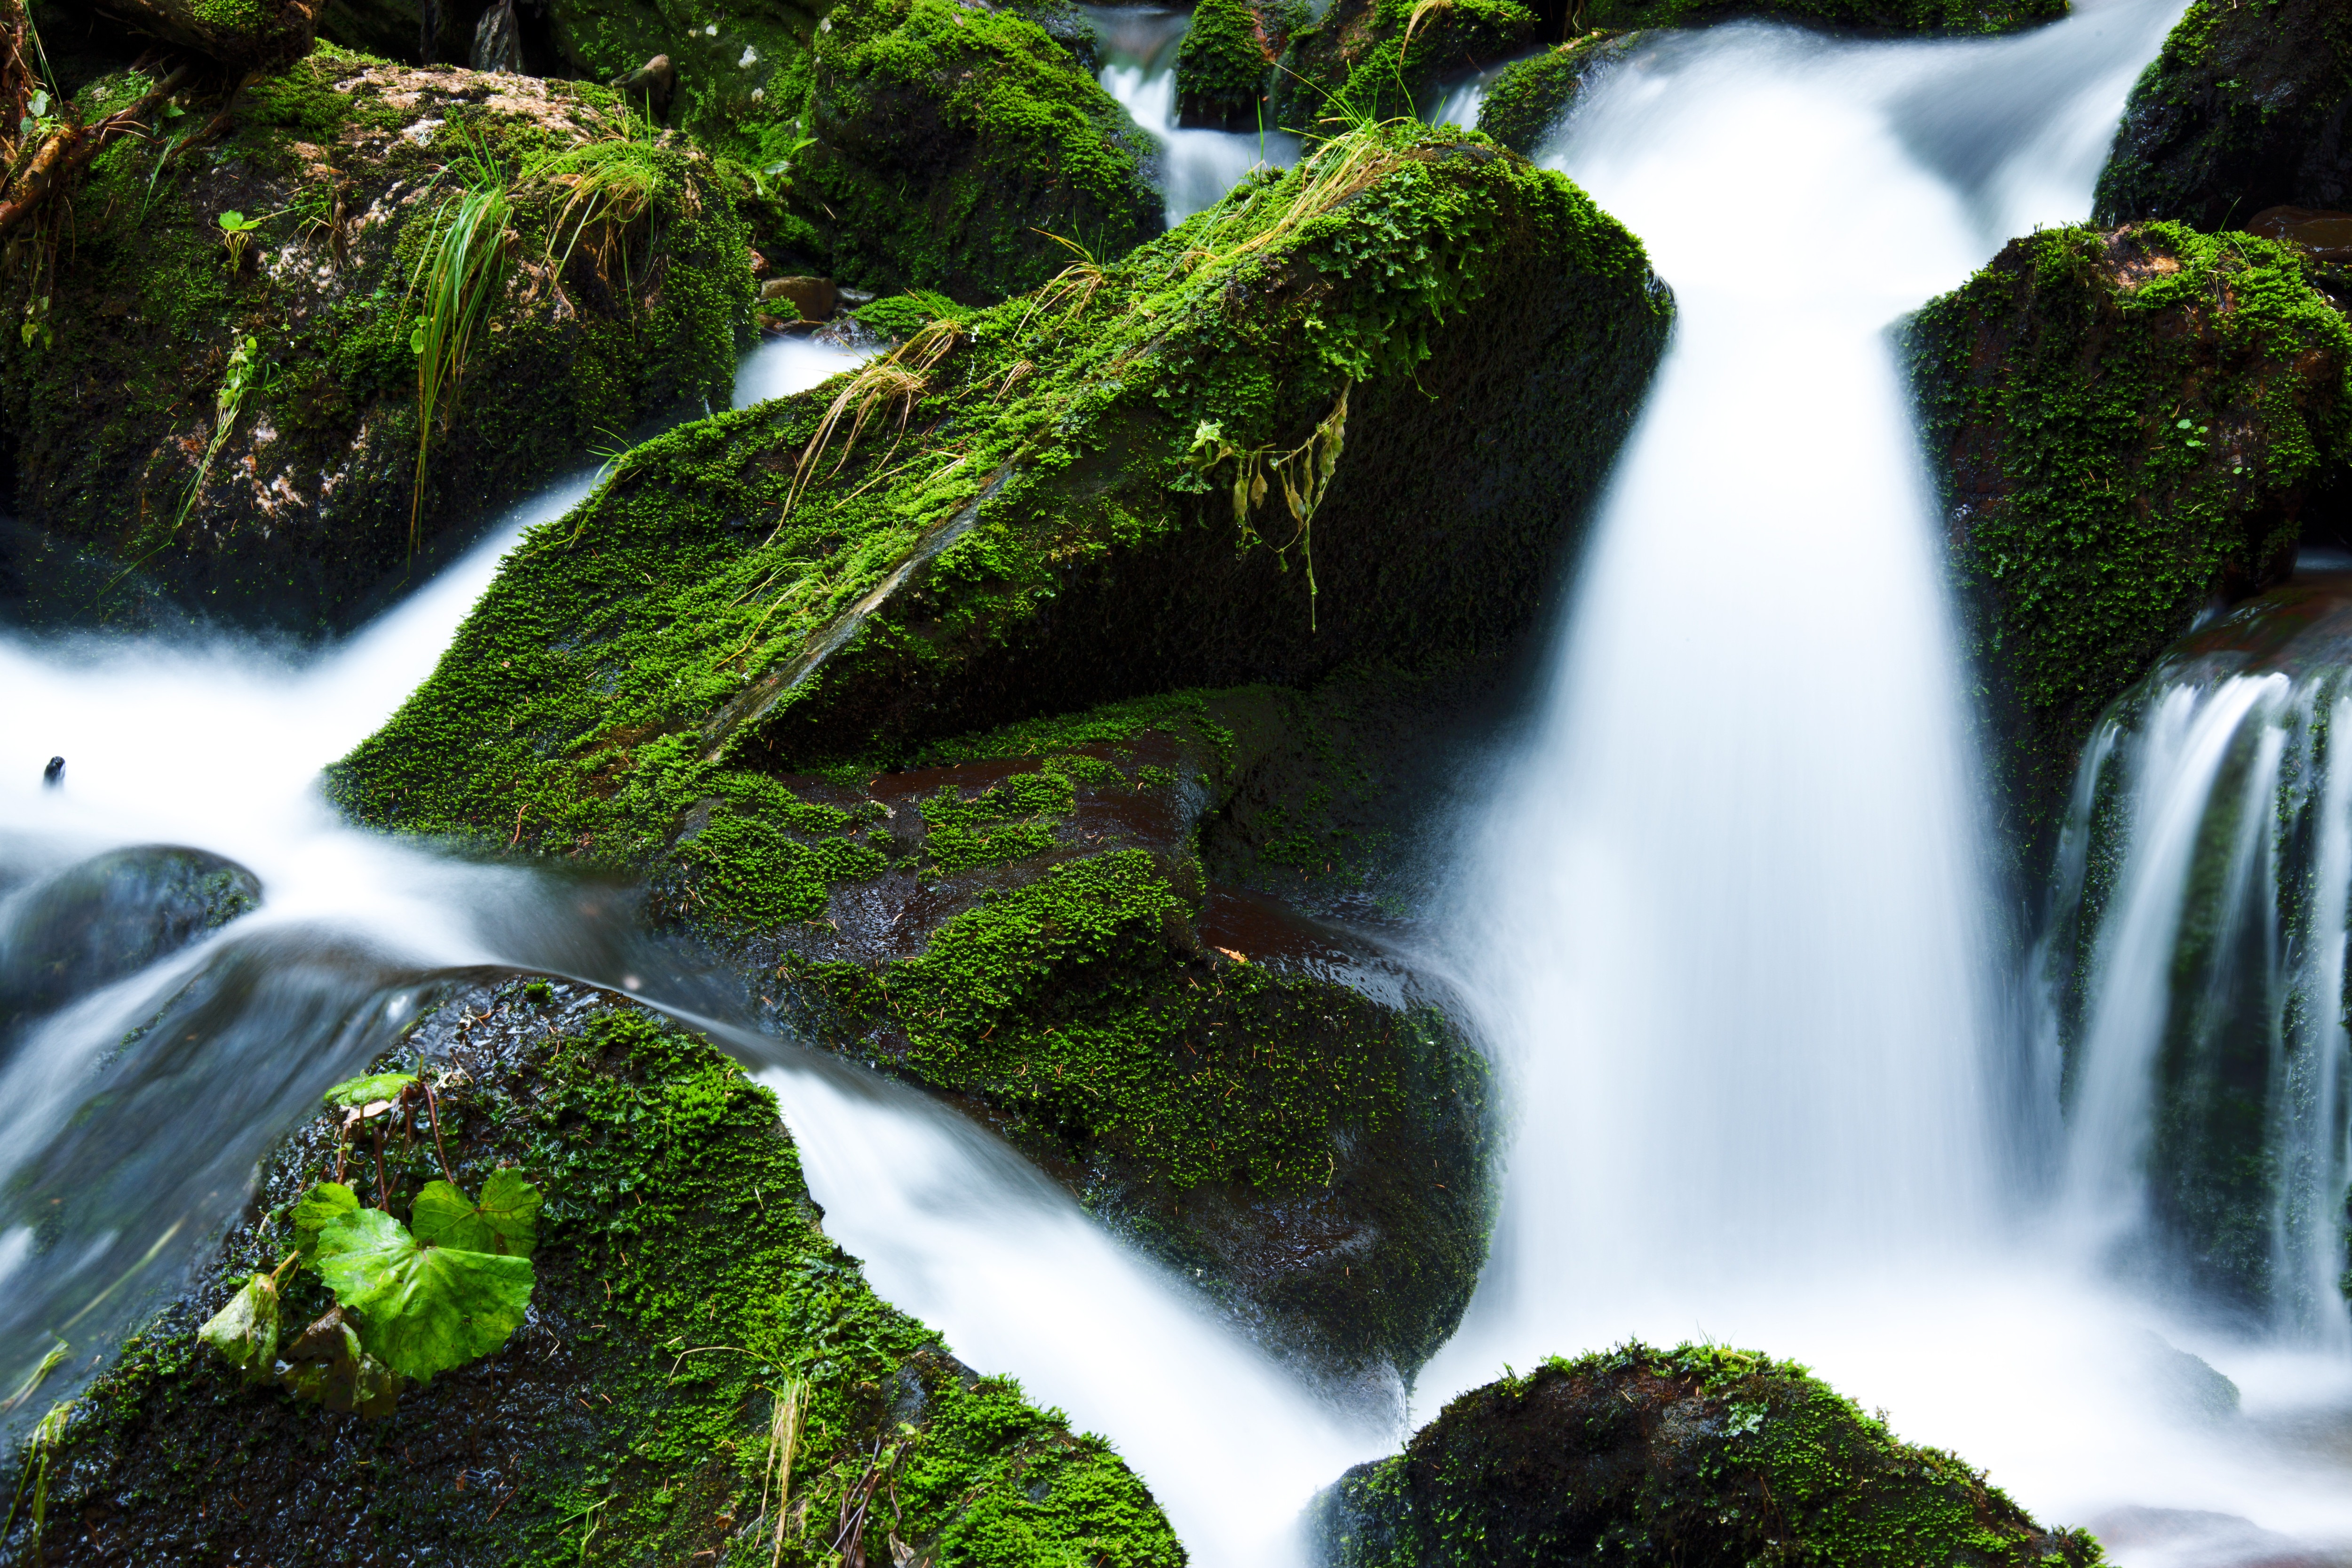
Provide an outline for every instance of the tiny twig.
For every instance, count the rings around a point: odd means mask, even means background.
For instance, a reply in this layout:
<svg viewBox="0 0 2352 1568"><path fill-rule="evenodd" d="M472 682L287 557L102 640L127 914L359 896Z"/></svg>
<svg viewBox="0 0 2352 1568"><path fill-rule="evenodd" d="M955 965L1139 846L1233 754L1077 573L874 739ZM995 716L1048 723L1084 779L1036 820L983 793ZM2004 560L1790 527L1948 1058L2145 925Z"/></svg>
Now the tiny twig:
<svg viewBox="0 0 2352 1568"><path fill-rule="evenodd" d="M420 1072L417 1082L424 1094L436 1142L436 1151L445 1177L453 1187L458 1184L447 1159L437 1119L437 1105L434 1092Z"/></svg>

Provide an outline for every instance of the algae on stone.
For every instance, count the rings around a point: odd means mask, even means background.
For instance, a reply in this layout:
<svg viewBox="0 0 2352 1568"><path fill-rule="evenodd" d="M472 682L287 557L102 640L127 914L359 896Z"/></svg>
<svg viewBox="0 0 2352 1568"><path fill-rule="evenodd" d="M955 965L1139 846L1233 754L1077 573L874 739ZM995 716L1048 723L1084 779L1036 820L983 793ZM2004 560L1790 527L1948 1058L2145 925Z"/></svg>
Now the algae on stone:
<svg viewBox="0 0 2352 1568"><path fill-rule="evenodd" d="M501 1166L520 1167L545 1194L532 1317L498 1354L412 1389L383 1420L334 1414L244 1381L194 1336L241 1272L274 1264L289 1245L291 1202L331 1160L331 1117L297 1136L269 1164L257 1216L233 1230L206 1281L152 1321L74 1404L51 1466L46 1561L56 1563L244 1560L304 1563L347 1552L547 1567L607 1560L835 1563L857 1497L879 1493L854 1542L870 1563L900 1552L994 1568L1078 1558L1124 1568L1179 1568L1185 1555L1147 1489L1105 1444L1024 1400L1016 1384L964 1368L931 1331L877 1299L856 1261L824 1237L772 1096L707 1044L628 1002L578 988L510 983L449 993L411 1042L455 1068L440 1103L451 1156L470 1185ZM763 1489L772 1405L795 1384L806 1394L788 1501ZM413 1192L439 1173L429 1142L396 1153L396 1186ZM288 1289L287 1322L299 1326L330 1303L307 1274ZM20 1554L29 1533L23 1520L1 1548Z"/></svg>
<svg viewBox="0 0 2352 1568"><path fill-rule="evenodd" d="M11 430L18 516L47 538L16 552L35 620L123 619L154 593L197 615L312 633L347 627L467 537L495 505L561 473L666 409L725 401L751 292L741 230L707 159L678 142L631 139L631 120L603 89L509 76L383 67L325 46L284 73L247 82L213 136L205 129L225 105L204 97L100 154L79 189L18 246L5 303L23 329L0 335L0 390ZM411 536L417 437L416 270L469 169L482 163L514 179L509 230L485 241L503 251L503 281L430 439L419 530ZM94 81L81 94L89 114L135 100L148 82L127 72ZM260 225L228 246L221 219L233 212ZM242 368L237 397L219 391Z"/></svg>
<svg viewBox="0 0 2352 1568"><path fill-rule="evenodd" d="M2292 566L2301 510L2316 483L2352 452L2352 328L2311 285L2309 263L2291 247L2243 236L2204 237L2179 225L2160 224L2107 233L2073 226L2014 241L1963 288L1924 307L1903 330L1930 461L1940 485L1968 646L1992 738L1995 809L2021 877L2036 877L2084 740L2105 705L2137 679L2215 596L2242 595L2280 580Z"/></svg>
<svg viewBox="0 0 2352 1568"><path fill-rule="evenodd" d="M1853 1568L2092 1568L2104 1555L2087 1533L2046 1531L1957 1456L1906 1444L1799 1365L1706 1343L1660 1350L1636 1342L1572 1360L1558 1359L1456 1397L1395 1457L1358 1466L1316 1500L1308 1524L1328 1568L1554 1568L1669 1562L1689 1568L1736 1568L1761 1561L1819 1563Z"/></svg>
<svg viewBox="0 0 2352 1568"><path fill-rule="evenodd" d="M2103 226L2147 219L2178 219L2209 230L2243 224L2268 207L2285 205L2326 210L2352 205L2352 13L2336 0L2195 0L2136 85L2095 196L2094 222Z"/></svg>

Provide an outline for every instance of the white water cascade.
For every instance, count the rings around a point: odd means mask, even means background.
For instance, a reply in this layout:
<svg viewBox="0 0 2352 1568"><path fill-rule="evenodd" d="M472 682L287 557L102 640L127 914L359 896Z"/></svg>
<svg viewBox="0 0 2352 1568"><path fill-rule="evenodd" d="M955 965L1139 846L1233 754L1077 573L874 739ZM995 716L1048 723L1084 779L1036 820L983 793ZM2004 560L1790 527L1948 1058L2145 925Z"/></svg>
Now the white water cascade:
<svg viewBox="0 0 2352 1568"><path fill-rule="evenodd" d="M1160 185L1166 201L1166 218L1171 227L1217 202L1252 169L1261 164L1282 168L1295 160L1300 145L1297 137L1270 126L1262 133L1232 132L1179 126L1175 79L1176 53L1192 17L1189 11L1140 5L1086 7L1096 29L1101 62L1100 83L1160 145Z"/></svg>
<svg viewBox="0 0 2352 1568"><path fill-rule="evenodd" d="M1962 1451L2043 1517L2101 1525L2128 1562L2181 1547L2221 1553L2232 1525L2183 1526L2199 1510L2315 1540L2352 1543L2352 1474L2261 1436L2284 1423L2340 1423L2352 1401L2352 1364L2184 1321L2067 1249L2032 1179L2056 1154L2032 1145L2058 1119L2015 1112L2045 1081L2007 1005L1932 504L1886 330L1906 310L1958 283L2010 237L2082 216L2128 87L2181 9L2177 0L2080 0L2071 19L2012 39L1849 45L1750 24L1654 41L1601 79L1544 153L1647 243L1681 310L1674 344L1595 520L1533 726L1463 847L1452 961L1504 1068L1517 1121L1492 1260L1463 1329L1417 1384L1415 1418L1504 1369L1639 1336L1668 1343L1705 1335L1805 1360L1909 1438ZM2151 1329L2209 1357L2244 1386L2247 1425L2221 1432L2172 1409L2147 1347Z"/></svg>

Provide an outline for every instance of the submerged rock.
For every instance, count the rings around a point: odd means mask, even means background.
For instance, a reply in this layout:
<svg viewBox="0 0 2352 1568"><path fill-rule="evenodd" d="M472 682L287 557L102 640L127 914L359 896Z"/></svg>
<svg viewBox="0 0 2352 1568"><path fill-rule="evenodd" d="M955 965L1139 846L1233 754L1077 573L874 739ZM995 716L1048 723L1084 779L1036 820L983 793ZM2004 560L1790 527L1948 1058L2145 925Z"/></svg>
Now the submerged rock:
<svg viewBox="0 0 2352 1568"><path fill-rule="evenodd" d="M2103 226L2146 219L2179 219L2210 231L2280 205L2327 209L2352 206L2352 15L2336 0L2270 0L2262 4L2194 0L2134 89L2095 197L2094 222Z"/></svg>
<svg viewBox="0 0 2352 1568"><path fill-rule="evenodd" d="M155 846L110 851L57 874L0 902L0 1037L22 1020L53 1011L192 943L257 905L262 887L253 872L219 856L192 848Z"/></svg>
<svg viewBox="0 0 2352 1568"><path fill-rule="evenodd" d="M2216 595L2239 595L2281 580L2291 568L2302 515L2315 489L2352 455L2351 327L2313 283L2310 261L2287 246L2242 236L2208 237L2176 224L2105 232L2068 227L2014 241L1967 286L1926 306L1904 329L1930 458L1939 479L1969 641L1995 730L1996 807L2012 847L2034 874L2074 773L2076 753L2102 710L2146 669Z"/></svg>
<svg viewBox="0 0 2352 1568"><path fill-rule="evenodd" d="M1867 1568L2012 1568L2048 1563L2086 1568L2103 1556L2088 1534L2046 1531L1956 1456L1907 1445L1801 1367L1755 1353L1695 1344L1666 1351L1633 1344L1542 1367L1458 1396L1397 1456L1357 1467L1316 1500L1309 1527L1329 1568L1578 1568L1581 1564L1671 1563L1688 1568L1732 1568L1761 1561L1831 1562Z"/></svg>
<svg viewBox="0 0 2352 1568"><path fill-rule="evenodd" d="M683 143L631 139L622 105L604 89L514 77L386 67L324 47L283 74L252 80L233 95L155 104L152 134L110 144L55 216L40 265L16 270L5 299L25 327L0 336L0 392L10 429L17 511L55 550L12 545L6 572L29 619L50 622L144 617L155 595L204 615L310 633L349 626L470 535L490 510L665 409L725 400L751 292L742 231L707 158ZM82 89L86 116L133 102L152 84L121 72ZM436 256L475 290L476 316L434 301ZM421 477L418 436L424 363L441 366ZM464 340L461 360L418 348Z"/></svg>
<svg viewBox="0 0 2352 1568"><path fill-rule="evenodd" d="M825 1237L772 1097L706 1044L620 998L572 986L511 983L454 989L400 1053L433 1060L447 1153L466 1191L501 1167L518 1167L542 1193L530 1318L494 1355L406 1388L382 1420L331 1412L242 1377L194 1334L247 1271L270 1268L293 1245L292 1202L334 1165L335 1119L322 1116L271 1159L256 1205L189 1296L159 1314L71 1407L47 1455L44 1563L393 1560L464 1563L596 1559L905 1563L1106 1561L1142 1568L1178 1568L1184 1555L1151 1496L1106 1444L1024 1401L1016 1384L965 1368L929 1331L877 1299L853 1259ZM427 1134L388 1151L396 1213L440 1168ZM805 1392L786 1491L776 1486L770 1439L775 1402L796 1384ZM332 1304L307 1269L288 1279L285 1321L308 1323ZM0 1547L27 1560L37 1525L21 1510Z"/></svg>

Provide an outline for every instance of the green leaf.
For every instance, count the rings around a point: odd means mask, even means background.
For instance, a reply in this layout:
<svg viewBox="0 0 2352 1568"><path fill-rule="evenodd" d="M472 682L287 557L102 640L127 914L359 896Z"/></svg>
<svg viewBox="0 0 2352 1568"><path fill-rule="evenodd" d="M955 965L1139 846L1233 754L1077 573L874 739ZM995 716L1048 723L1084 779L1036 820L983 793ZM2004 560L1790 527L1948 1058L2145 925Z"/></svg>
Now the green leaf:
<svg viewBox="0 0 2352 1568"><path fill-rule="evenodd" d="M422 355L425 349L425 327L421 321L412 330L410 343L413 353Z"/></svg>
<svg viewBox="0 0 2352 1568"><path fill-rule="evenodd" d="M220 214L217 221L222 229L234 232L245 226L245 221L242 214L235 210L228 210Z"/></svg>
<svg viewBox="0 0 2352 1568"><path fill-rule="evenodd" d="M362 1107L371 1102L394 1100L407 1087L416 1081L416 1075L403 1073L383 1073L358 1078L337 1084L325 1092L325 1103L331 1107Z"/></svg>
<svg viewBox="0 0 2352 1568"><path fill-rule="evenodd" d="M356 1210L361 1205L352 1190L340 1183L321 1182L313 1185L296 1205L292 1212L298 1251L307 1258L315 1254L322 1227L338 1215Z"/></svg>
<svg viewBox="0 0 2352 1568"><path fill-rule="evenodd" d="M411 1210L414 1233L421 1244L528 1258L536 1248L536 1218L541 1203L540 1193L517 1171L503 1168L490 1175L479 1204L470 1202L460 1190L444 1181L430 1182L418 1194Z"/></svg>
<svg viewBox="0 0 2352 1568"><path fill-rule="evenodd" d="M236 1366L249 1374L268 1375L276 1356L279 1330L279 1301L275 1279L269 1273L256 1272L222 1310L198 1330L198 1338L213 1346Z"/></svg>
<svg viewBox="0 0 2352 1568"><path fill-rule="evenodd" d="M528 1259L437 1246L420 1246L407 1229L381 1210L359 1209L335 1218L321 1231L317 1268L341 1305L362 1318L366 1346L394 1373L421 1381L497 1351L522 1321L535 1279Z"/></svg>

